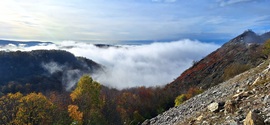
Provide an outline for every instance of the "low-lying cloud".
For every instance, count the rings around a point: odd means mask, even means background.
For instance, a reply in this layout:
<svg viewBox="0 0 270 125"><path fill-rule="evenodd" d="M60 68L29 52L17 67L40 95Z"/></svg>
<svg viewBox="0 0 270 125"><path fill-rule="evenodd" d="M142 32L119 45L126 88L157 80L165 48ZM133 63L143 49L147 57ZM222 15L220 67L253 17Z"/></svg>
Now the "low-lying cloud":
<svg viewBox="0 0 270 125"><path fill-rule="evenodd" d="M51 74L58 72L63 71L65 66L61 65L57 64L59 63L54 62L50 62L48 63L42 63L41 66Z"/></svg>
<svg viewBox="0 0 270 125"><path fill-rule="evenodd" d="M62 84L64 88L68 91L70 91L78 81L83 74L84 76L84 72L77 69L72 69L67 65L61 65L57 63L52 61L53 62L46 63L42 63L41 66L52 75L55 73L59 72L63 72L62 80Z"/></svg>
<svg viewBox="0 0 270 125"><path fill-rule="evenodd" d="M216 44L210 43L205 43L198 41L194 41L187 39L177 41L156 43L140 45L123 45L116 47L112 47L104 48L95 46L91 44L80 42L67 41L56 44L46 44L35 46L28 47L22 46L18 47L10 46L12 48L8 48L8 46L2 47L0 49L5 49L11 51L17 50L26 51L34 50L39 49L59 49L68 51L72 53L77 56L80 56L88 58L106 67L105 72L95 73L92 77L99 82L104 85L120 89L129 87L142 86L161 86L171 82L180 75L183 71L191 66L193 61L197 61L204 57L211 52L221 46Z"/></svg>

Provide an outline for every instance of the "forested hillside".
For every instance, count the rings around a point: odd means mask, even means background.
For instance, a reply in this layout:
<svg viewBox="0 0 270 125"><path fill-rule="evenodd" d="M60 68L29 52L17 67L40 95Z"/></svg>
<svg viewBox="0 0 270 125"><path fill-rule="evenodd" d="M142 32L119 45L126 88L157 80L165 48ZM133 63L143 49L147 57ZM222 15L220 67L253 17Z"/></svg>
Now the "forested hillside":
<svg viewBox="0 0 270 125"><path fill-rule="evenodd" d="M0 51L0 77L1 75L0 84L2 93L17 92L19 91L24 93L24 92L28 93L34 91L40 92L44 92L48 90L52 90L61 91L69 88L72 83L74 86L78 79L84 74L92 74L93 72L101 70L101 66L91 60L84 58L80 57L76 57L72 54L68 52L64 51L56 50L34 50L36 51L26 52L17 51L15 52L10 52Z"/></svg>

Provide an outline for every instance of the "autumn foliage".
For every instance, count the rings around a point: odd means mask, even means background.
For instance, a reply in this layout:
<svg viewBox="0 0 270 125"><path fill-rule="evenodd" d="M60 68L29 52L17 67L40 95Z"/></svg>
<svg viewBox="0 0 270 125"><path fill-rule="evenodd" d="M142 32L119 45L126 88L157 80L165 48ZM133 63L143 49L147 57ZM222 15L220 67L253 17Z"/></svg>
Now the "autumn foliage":
<svg viewBox="0 0 270 125"><path fill-rule="evenodd" d="M11 93L1 96L0 101L0 118L1 116L0 124L23 124L34 125L41 124L46 125L55 124L90 125L88 124L99 125L135 125L140 124L145 120L156 116L174 105L173 101L175 97L171 95L169 91L164 91L164 88L157 87L153 88L140 87L121 90L110 89L93 80L90 76L86 75L81 77L76 87L72 92L63 92L51 91L44 93L15 93ZM198 93L198 89L190 89L184 96L188 98Z"/></svg>
<svg viewBox="0 0 270 125"><path fill-rule="evenodd" d="M93 81L91 77L87 75L84 75L79 81L77 86L75 90L70 94L70 96L74 104L76 104L76 106L72 105L69 105L69 107L70 111L77 111L75 112L70 112L70 115L71 117L80 123L91 124L106 124L105 119L102 113L101 112L103 108L104 102L104 101L101 95L101 85L95 81ZM79 109L80 111L77 110Z"/></svg>
<svg viewBox="0 0 270 125"><path fill-rule="evenodd" d="M53 105L43 94L39 93L31 93L25 96L24 96L20 93L11 94L11 93L4 96L2 96L0 100L0 115L2 119L0 122L2 124L13 124L20 125L25 124L29 125L46 124L52 124L53 120L52 116L54 109Z"/></svg>
<svg viewBox="0 0 270 125"><path fill-rule="evenodd" d="M16 113L18 112L18 107L20 104L20 99L24 96L20 93L18 92L14 94L12 94L10 93L6 95L1 97L0 100L0 117L1 115L0 120L1 118L0 123L1 125L4 124L13 124L14 121L16 117Z"/></svg>
<svg viewBox="0 0 270 125"><path fill-rule="evenodd" d="M52 116L47 114L53 114L53 105L45 96L40 93L31 93L25 96L20 99L20 104L18 107L18 111L16 115L15 122L17 124L28 124L32 125L41 124L51 124L52 122Z"/></svg>
<svg viewBox="0 0 270 125"><path fill-rule="evenodd" d="M83 112L78 111L78 106L76 105L69 105L68 108L69 115L74 121L73 122L80 125L83 123Z"/></svg>
<svg viewBox="0 0 270 125"><path fill-rule="evenodd" d="M175 106L179 106L181 104L185 101L193 97L194 96L203 92L204 91L196 87L190 87L187 93L186 94L182 94L176 97L175 102Z"/></svg>

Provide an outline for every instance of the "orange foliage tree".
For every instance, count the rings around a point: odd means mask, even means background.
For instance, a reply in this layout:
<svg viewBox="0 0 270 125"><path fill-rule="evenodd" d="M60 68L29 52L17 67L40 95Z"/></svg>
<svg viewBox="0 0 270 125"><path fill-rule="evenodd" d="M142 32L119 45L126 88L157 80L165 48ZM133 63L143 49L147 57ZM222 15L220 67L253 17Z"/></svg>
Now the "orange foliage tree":
<svg viewBox="0 0 270 125"><path fill-rule="evenodd" d="M83 121L82 119L83 117L83 112L78 111L78 109L79 109L77 105L69 105L68 108L69 116L75 121L73 123L75 124L82 125Z"/></svg>

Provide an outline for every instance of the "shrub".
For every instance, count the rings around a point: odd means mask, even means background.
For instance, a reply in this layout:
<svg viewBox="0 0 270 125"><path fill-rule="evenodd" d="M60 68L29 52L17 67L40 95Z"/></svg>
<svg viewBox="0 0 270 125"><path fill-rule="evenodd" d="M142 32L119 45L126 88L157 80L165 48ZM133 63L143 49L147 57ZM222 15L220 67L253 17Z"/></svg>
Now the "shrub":
<svg viewBox="0 0 270 125"><path fill-rule="evenodd" d="M175 100L175 106L179 106L181 104L185 101L187 100L186 94L182 94L178 96Z"/></svg>
<svg viewBox="0 0 270 125"><path fill-rule="evenodd" d="M197 87L190 87L186 94L182 94L177 97L176 96L175 102L175 106L179 106L181 104L185 101L195 96L196 95L197 95L203 92L203 90Z"/></svg>

